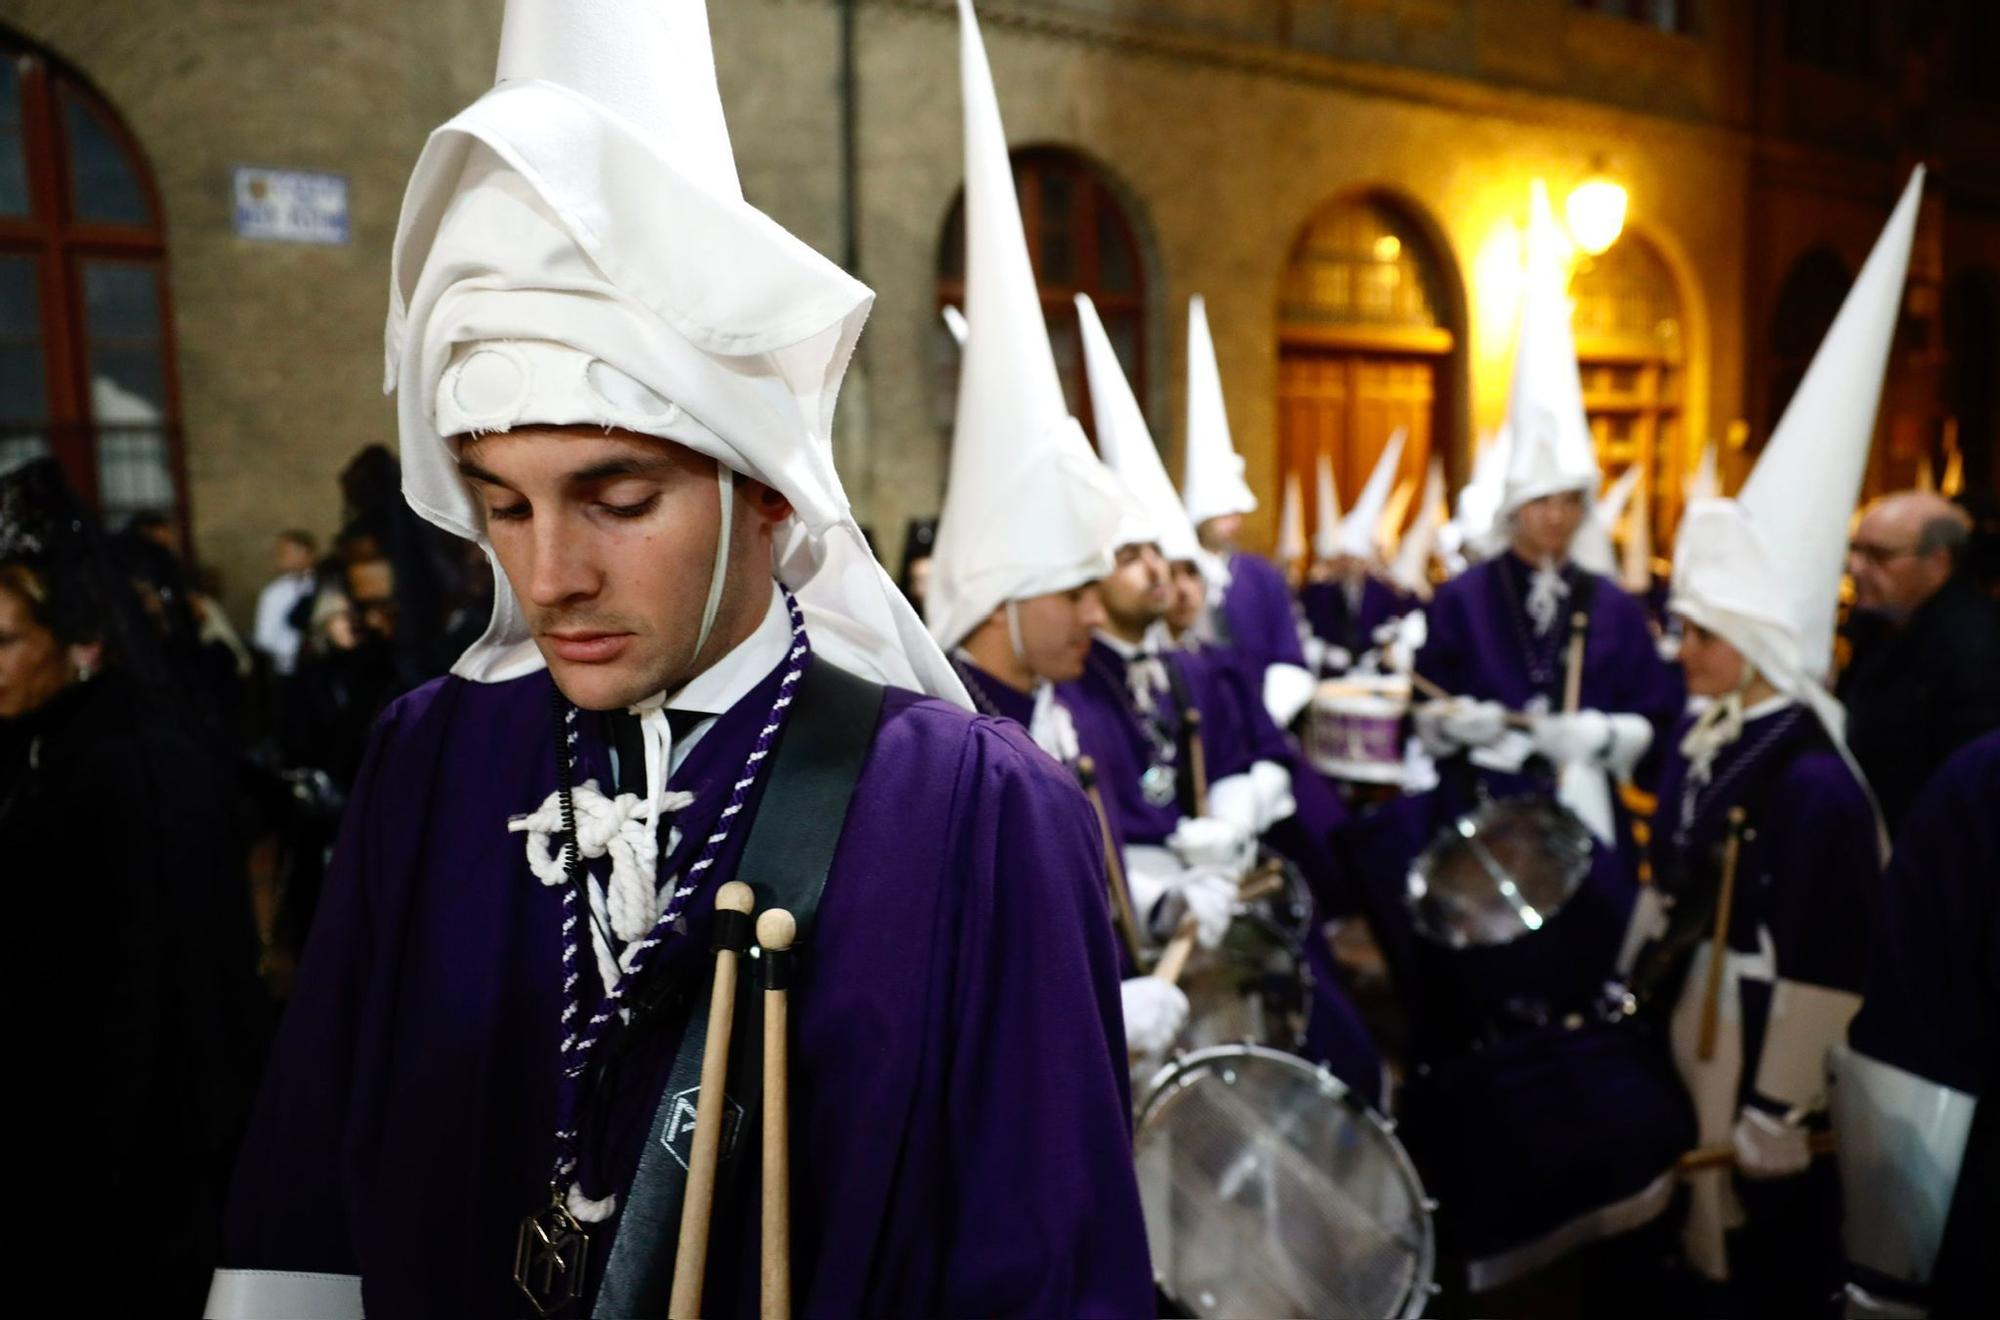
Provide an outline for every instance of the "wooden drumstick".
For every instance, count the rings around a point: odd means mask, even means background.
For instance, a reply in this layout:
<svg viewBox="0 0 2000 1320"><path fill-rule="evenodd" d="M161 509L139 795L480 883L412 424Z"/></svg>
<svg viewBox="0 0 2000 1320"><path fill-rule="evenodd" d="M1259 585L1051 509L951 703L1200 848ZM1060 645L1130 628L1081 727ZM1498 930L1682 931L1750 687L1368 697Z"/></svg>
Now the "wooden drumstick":
<svg viewBox="0 0 2000 1320"><path fill-rule="evenodd" d="M1139 928L1120 854L1098 784L1094 761L1089 755L1080 755L1075 763L1075 772L1095 814L1105 857L1107 881L1114 917L1135 967L1140 965L1141 949Z"/></svg>
<svg viewBox="0 0 2000 1320"><path fill-rule="evenodd" d="M1572 615L1563 711L1572 715L1580 709L1581 688L1585 647L1587 638L1588 615L1580 610Z"/></svg>
<svg viewBox="0 0 2000 1320"><path fill-rule="evenodd" d="M1183 712L1183 721L1187 736L1189 755L1189 771L1192 782L1192 799L1195 816L1206 815L1208 781L1204 747L1201 728L1202 718L1199 709L1191 707Z"/></svg>
<svg viewBox="0 0 2000 1320"><path fill-rule="evenodd" d="M697 1320L700 1314L725 1098L727 1068L740 956L749 943L749 917L755 897L750 885L732 880L717 891L715 939L716 963L700 1072L698 1096L669 1306L672 1320Z"/></svg>
<svg viewBox="0 0 2000 1320"><path fill-rule="evenodd" d="M1705 1062L1713 1057L1716 1044L1723 968L1726 960L1733 896L1745 816L1745 809L1740 805L1731 808L1728 814L1728 833L1725 847L1710 954L1702 1004L1696 1057Z"/></svg>
<svg viewBox="0 0 2000 1320"><path fill-rule="evenodd" d="M1714 1146L1698 1148L1682 1155L1676 1162L1676 1172L1682 1175L1733 1165L1737 1159L1734 1145L1723 1144ZM1808 1136L1808 1146L1812 1155L1816 1157L1832 1153L1835 1149L1834 1134L1830 1132L1814 1132Z"/></svg>
<svg viewBox="0 0 2000 1320"><path fill-rule="evenodd" d="M788 911L772 908L758 916L756 938L763 951L764 993L761 1320L788 1320L791 1311L789 1212L788 992L791 970L791 946L796 934L796 920Z"/></svg>
<svg viewBox="0 0 2000 1320"><path fill-rule="evenodd" d="M1196 922L1190 914L1182 922L1176 933L1164 948L1151 974L1171 985L1177 983L1196 944Z"/></svg>

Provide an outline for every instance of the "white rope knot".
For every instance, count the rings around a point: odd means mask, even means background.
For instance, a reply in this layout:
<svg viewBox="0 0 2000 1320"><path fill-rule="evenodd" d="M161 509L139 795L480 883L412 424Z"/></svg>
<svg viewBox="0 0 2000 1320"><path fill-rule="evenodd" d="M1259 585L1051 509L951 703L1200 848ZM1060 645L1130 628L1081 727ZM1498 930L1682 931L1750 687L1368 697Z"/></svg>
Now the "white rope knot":
<svg viewBox="0 0 2000 1320"><path fill-rule="evenodd" d="M612 868L604 899L612 931L623 942L641 939L658 919L662 900L654 881L660 847L654 822L659 815L680 812L693 802L693 795L680 790L662 793L654 806L635 793L606 798L595 780L587 780L573 789L577 845L583 860L609 856ZM551 793L538 810L509 820L509 831L527 833L526 852L530 869L544 885L561 885L568 878L563 856L551 844L563 833L560 793Z"/></svg>
<svg viewBox="0 0 2000 1320"><path fill-rule="evenodd" d="M586 1223L598 1223L607 1220L616 1212L617 1198L615 1193L604 1198L592 1200L583 1194L580 1184L573 1182L568 1189L565 1199L568 1211L578 1221Z"/></svg>
<svg viewBox="0 0 2000 1320"><path fill-rule="evenodd" d="M1570 595L1570 587L1561 574L1550 564L1544 563L1536 568L1532 575L1525 604L1536 634L1546 634L1553 625L1562 602Z"/></svg>

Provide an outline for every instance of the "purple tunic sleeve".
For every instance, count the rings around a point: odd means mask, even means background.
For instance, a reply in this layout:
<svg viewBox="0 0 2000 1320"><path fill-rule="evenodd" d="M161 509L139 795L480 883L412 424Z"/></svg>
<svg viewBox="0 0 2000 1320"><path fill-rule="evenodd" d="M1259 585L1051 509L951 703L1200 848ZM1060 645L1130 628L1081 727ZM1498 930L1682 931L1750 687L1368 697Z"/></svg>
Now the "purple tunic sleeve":
<svg viewBox="0 0 2000 1320"><path fill-rule="evenodd" d="M1772 808L1760 829L1772 890L1769 923L1775 949L1777 975L1782 979L1858 993L1863 985L1869 912L1880 876L1873 811L1859 784L1836 752L1815 750L1796 757L1769 798Z"/></svg>
<svg viewBox="0 0 2000 1320"><path fill-rule="evenodd" d="M1231 642L1260 677L1265 666L1282 663L1305 667L1305 659L1289 588L1279 570L1258 556L1240 553L1230 559L1231 582L1221 606L1230 631Z"/></svg>

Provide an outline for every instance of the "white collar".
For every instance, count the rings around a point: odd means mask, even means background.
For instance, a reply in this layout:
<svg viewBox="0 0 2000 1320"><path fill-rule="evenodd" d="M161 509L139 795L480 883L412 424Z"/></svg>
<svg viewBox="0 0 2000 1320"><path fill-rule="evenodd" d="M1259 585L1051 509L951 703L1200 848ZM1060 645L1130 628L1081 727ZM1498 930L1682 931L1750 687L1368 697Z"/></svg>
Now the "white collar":
<svg viewBox="0 0 2000 1320"><path fill-rule="evenodd" d="M1103 630L1097 631L1096 637L1127 661L1153 653L1153 636L1149 627L1147 635L1138 644L1127 642L1111 633Z"/></svg>
<svg viewBox="0 0 2000 1320"><path fill-rule="evenodd" d="M1745 709L1742 716L1746 723L1776 712L1796 703L1795 698L1787 694L1779 692Z"/></svg>
<svg viewBox="0 0 2000 1320"><path fill-rule="evenodd" d="M792 629L781 591L774 580L764 617L752 633L709 667L673 693L657 694L628 708L636 715L663 708L711 714L671 746L668 764L669 775L715 722L715 717L729 710L766 678L788 654Z"/></svg>

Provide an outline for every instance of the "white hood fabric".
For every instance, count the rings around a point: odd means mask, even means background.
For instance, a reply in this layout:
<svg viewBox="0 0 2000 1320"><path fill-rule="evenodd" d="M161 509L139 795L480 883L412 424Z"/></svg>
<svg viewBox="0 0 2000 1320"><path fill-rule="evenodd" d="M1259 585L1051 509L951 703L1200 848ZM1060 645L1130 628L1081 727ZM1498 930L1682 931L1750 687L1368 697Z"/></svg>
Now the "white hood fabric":
<svg viewBox="0 0 2000 1320"><path fill-rule="evenodd" d="M1720 484L1716 443L1711 438L1704 446L1699 458L1696 470L1688 480L1684 494L1684 503L1690 504L1697 500L1719 498L1723 494Z"/></svg>
<svg viewBox="0 0 2000 1320"><path fill-rule="evenodd" d="M1924 172L1917 168L1767 446L1737 499L1701 499L1690 506L1679 527L1674 558L1672 610L1730 641L1776 689L1813 706L1838 742L1842 711L1826 690L1848 524L1862 485L1888 353L1899 316Z"/></svg>
<svg viewBox="0 0 2000 1320"><path fill-rule="evenodd" d="M1614 533L1641 474L1640 466L1633 463L1594 502L1572 541L1570 551L1572 561L1588 572L1609 576L1617 569L1614 546Z"/></svg>
<svg viewBox="0 0 2000 1320"><path fill-rule="evenodd" d="M1375 464L1366 483L1342 522L1339 533L1338 552L1367 560L1378 559L1383 517L1400 467L1406 439L1406 428L1398 427L1390 436Z"/></svg>
<svg viewBox="0 0 2000 1320"><path fill-rule="evenodd" d="M1156 543L1168 563L1201 562L1206 557L1199 547L1194 527L1170 479L1121 364L1090 298L1080 293L1075 298L1092 407L1097 426L1099 457L1128 491L1130 514L1116 537L1116 547L1150 541Z"/></svg>
<svg viewBox="0 0 2000 1320"><path fill-rule="evenodd" d="M1538 180L1533 186L1527 243L1528 257L1507 421L1512 440L1500 513L1505 517L1530 500L1567 491L1596 492L1600 475L1584 409L1571 325L1560 236L1545 188Z"/></svg>
<svg viewBox="0 0 2000 1320"><path fill-rule="evenodd" d="M1475 457L1471 478L1459 494L1455 522L1458 529L1457 542L1480 556L1489 556L1498 549L1500 509L1504 497L1505 475L1511 463L1512 436L1510 430L1503 424L1499 431L1480 447Z"/></svg>
<svg viewBox="0 0 2000 1320"><path fill-rule="evenodd" d="M796 515L780 532L774 575L797 594L819 652L845 668L969 705L957 677L865 545L832 461L831 422L839 388L873 293L742 200L722 115L703 0L508 0L496 87L430 136L404 198L392 259L384 388L397 394L405 497L423 518L487 547L479 506L458 474L450 435L535 423L619 426L678 442L784 494ZM496 564L496 605L488 631L453 668L475 681L501 681L542 667L518 602Z"/></svg>
<svg viewBox="0 0 2000 1320"><path fill-rule="evenodd" d="M1631 499L1629 531L1622 547L1619 581L1628 594L1641 595L1651 590L1653 580L1653 550L1651 505L1646 481L1642 470Z"/></svg>
<svg viewBox="0 0 2000 1320"><path fill-rule="evenodd" d="M1433 594L1428 569L1437 545L1445 501L1445 481L1442 456L1432 454L1416 519L1401 539L1390 573L1391 580L1408 593L1427 600Z"/></svg>
<svg viewBox="0 0 2000 1320"><path fill-rule="evenodd" d="M926 600L926 620L940 645L957 646L1003 603L1076 588L1110 571L1124 494L1093 453L1065 401L1033 275L994 85L976 19L967 0L961 0L961 77L964 106L966 274L964 319L966 323L951 461Z"/></svg>
<svg viewBox="0 0 2000 1320"><path fill-rule="evenodd" d="M1308 552L1305 530L1302 496L1297 473L1287 473L1280 508L1280 523L1275 555L1281 564L1296 564L1304 560Z"/></svg>
<svg viewBox="0 0 2000 1320"><path fill-rule="evenodd" d="M1331 456L1323 450L1316 454L1315 474L1316 486L1315 526L1313 538L1313 553L1320 559L1333 559L1339 552L1339 538L1341 523L1341 515Z"/></svg>
<svg viewBox="0 0 2000 1320"><path fill-rule="evenodd" d="M1245 462L1233 447L1216 356L1202 295L1193 295L1189 303L1187 378L1188 403L1186 445L1182 493L1188 518L1197 528L1210 518L1254 512L1259 503L1244 479Z"/></svg>

